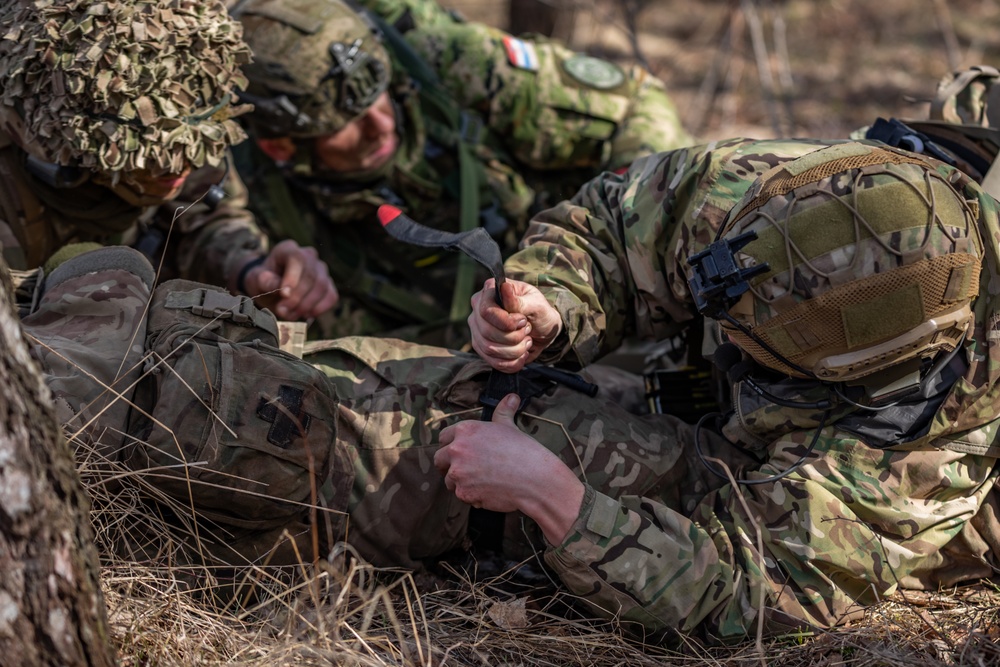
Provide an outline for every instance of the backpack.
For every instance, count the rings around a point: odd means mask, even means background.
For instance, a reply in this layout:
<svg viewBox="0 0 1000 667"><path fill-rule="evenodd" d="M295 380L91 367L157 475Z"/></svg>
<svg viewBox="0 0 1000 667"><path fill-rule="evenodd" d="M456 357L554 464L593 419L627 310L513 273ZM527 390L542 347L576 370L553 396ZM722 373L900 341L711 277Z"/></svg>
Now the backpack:
<svg viewBox="0 0 1000 667"><path fill-rule="evenodd" d="M284 526L308 526L313 505L327 507L337 535L353 479L352 469L336 440L336 396L325 375L306 362L278 349L278 328L271 312L258 309L248 297L238 297L211 286L184 280L170 280L154 290L149 310L146 344L147 358L127 427L128 438L122 457L130 469L145 472L143 478L160 492L180 502L182 508L196 508L198 515L232 528L266 532Z"/></svg>

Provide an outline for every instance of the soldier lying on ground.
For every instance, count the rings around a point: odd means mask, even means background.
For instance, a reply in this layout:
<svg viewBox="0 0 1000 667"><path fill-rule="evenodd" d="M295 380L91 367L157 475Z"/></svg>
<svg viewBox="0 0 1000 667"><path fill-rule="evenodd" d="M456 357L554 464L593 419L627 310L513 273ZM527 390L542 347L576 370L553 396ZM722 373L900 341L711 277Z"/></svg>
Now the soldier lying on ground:
<svg viewBox="0 0 1000 667"><path fill-rule="evenodd" d="M337 296L327 271L314 250L289 241L276 245L270 252L246 205L246 192L233 171L222 168L228 148L247 136L234 119L250 107L236 104L236 89L246 86L239 67L250 59L239 24L229 18L220 2L122 0L99 4L78 1L4 3L0 16L0 140L0 245L8 265L17 271L41 268L55 251L71 242L123 243L137 247L157 264L163 255L161 277L183 276L254 294L282 290L270 303L285 319L310 318L334 306Z"/></svg>
<svg viewBox="0 0 1000 667"><path fill-rule="evenodd" d="M603 615L659 633L668 629L736 640L763 622L768 631L843 623L896 588L934 589L993 575L1000 549L995 467L997 414L997 204L960 172L915 154L851 142L731 140L639 160L624 176L604 175L532 225L528 246L508 263L533 283L508 281L505 314L478 301L473 318L478 350L508 370L541 353L572 355L584 363L634 328L653 335L703 314L718 319L735 347L725 347L736 410L692 426L671 415L637 416L527 373L518 417L512 398L501 402L491 423L476 421L489 366L476 356L362 336L311 344L305 361L277 352L274 320L249 302L190 282L167 282L150 295L151 268L128 249L110 248L76 256L49 274L40 303L23 324L70 432L96 442L111 459L145 474L142 483L196 511L207 536L199 551L225 562L288 562L344 540L374 564L415 567L463 543L471 504L509 514L507 547L523 534L561 583ZM495 325L525 322L500 337Z"/></svg>
<svg viewBox="0 0 1000 667"><path fill-rule="evenodd" d="M264 154L239 168L251 187L251 201L275 238L291 238L320 249L342 297L339 313L316 322L313 335L387 334L419 340L442 340L445 329L454 345L468 340L464 325L469 299L482 280L455 256L430 249L405 246L386 237L374 214L379 204L394 204L425 225L451 231L482 226L511 251L530 213L572 195L581 184L604 169L622 169L637 157L691 143L661 82L641 68L622 69L613 63L571 52L557 42L520 40L483 24L461 22L432 2L378 1L370 5L394 21L390 24L338 0L299 0L283 2L279 13L271 1L245 0L232 8L243 24L255 61L245 69L251 84L245 97L256 104L247 126Z"/></svg>
<svg viewBox="0 0 1000 667"><path fill-rule="evenodd" d="M732 386L729 408L702 418L694 435L696 444L720 435L734 447L704 464L724 481L690 508L663 502L656 495L611 497L564 470L545 479L546 506L532 514L552 546L545 557L570 590L651 627L704 628L723 637L749 632L761 613L769 627L807 622L824 627L842 622L856 609L899 588L935 589L996 574L1000 542L995 485L1000 396L1000 288L997 203L964 173L936 161L877 144L736 140L671 152L635 163L626 174L597 177L569 201L534 218L520 251L506 263L505 310L494 303L491 284L474 298L473 347L496 368L511 371L534 359L586 365L632 334L654 339L672 336L679 326L702 327L701 318L716 321L722 333L716 359ZM535 443L506 425L466 422L442 434L437 461L459 498L504 510L517 489L492 469L494 452L501 448L522 459Z"/></svg>

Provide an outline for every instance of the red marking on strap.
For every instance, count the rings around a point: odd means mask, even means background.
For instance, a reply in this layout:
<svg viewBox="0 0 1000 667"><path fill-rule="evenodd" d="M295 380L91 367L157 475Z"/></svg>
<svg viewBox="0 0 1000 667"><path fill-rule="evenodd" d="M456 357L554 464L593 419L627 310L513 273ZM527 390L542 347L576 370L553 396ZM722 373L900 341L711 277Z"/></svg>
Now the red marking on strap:
<svg viewBox="0 0 1000 667"><path fill-rule="evenodd" d="M387 225L399 216L401 215L401 211L397 208L388 204L384 204L378 208L377 213L379 219L383 227Z"/></svg>

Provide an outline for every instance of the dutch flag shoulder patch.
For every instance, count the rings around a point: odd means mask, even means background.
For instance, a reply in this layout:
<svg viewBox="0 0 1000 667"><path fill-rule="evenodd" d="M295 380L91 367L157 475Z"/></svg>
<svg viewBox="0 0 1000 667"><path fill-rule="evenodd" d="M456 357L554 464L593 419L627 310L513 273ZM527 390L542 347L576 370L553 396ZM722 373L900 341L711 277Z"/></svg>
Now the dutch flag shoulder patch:
<svg viewBox="0 0 1000 667"><path fill-rule="evenodd" d="M538 71L539 67L538 58L533 44L516 38L512 36L504 36L503 42L509 63L514 67L521 69L532 71Z"/></svg>

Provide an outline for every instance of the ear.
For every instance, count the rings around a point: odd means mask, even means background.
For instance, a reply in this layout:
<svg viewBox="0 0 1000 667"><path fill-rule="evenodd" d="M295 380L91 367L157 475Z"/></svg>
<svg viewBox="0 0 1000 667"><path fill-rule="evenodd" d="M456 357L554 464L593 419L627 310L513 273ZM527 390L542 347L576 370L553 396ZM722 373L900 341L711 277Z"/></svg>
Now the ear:
<svg viewBox="0 0 1000 667"><path fill-rule="evenodd" d="M290 137L279 137L277 138L262 138L256 140L258 145L265 154L272 159L278 162L286 162L291 160L295 152L295 145L293 141Z"/></svg>

